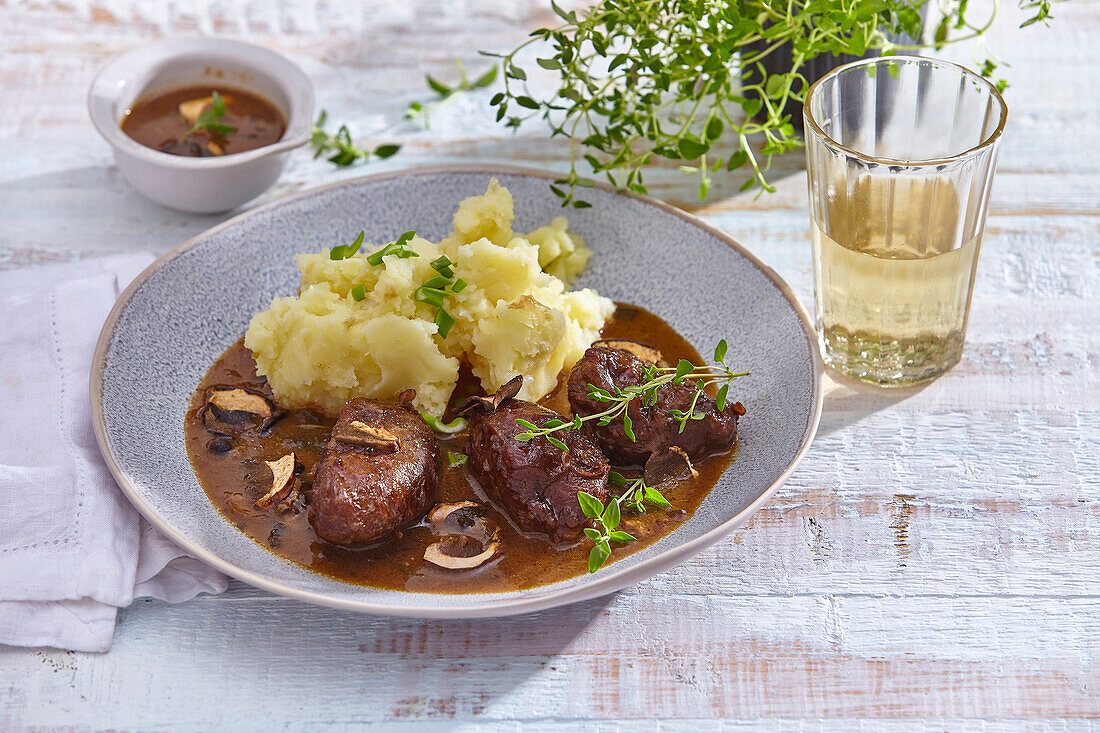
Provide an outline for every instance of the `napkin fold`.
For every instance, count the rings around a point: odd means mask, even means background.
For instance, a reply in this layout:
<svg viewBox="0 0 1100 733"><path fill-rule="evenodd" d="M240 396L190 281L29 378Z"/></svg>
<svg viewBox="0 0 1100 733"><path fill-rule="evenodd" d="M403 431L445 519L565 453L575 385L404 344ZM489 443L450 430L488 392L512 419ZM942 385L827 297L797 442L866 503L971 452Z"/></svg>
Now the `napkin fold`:
<svg viewBox="0 0 1100 733"><path fill-rule="evenodd" d="M78 651L106 651L111 645L117 612L138 597L149 596L173 603L190 599L201 592L218 593L226 588L225 576L183 552L145 521L119 490L101 456L92 427L89 402L89 374L97 336L118 295L154 258L147 253L78 261L71 264L0 272L0 643L23 646L49 646Z"/></svg>

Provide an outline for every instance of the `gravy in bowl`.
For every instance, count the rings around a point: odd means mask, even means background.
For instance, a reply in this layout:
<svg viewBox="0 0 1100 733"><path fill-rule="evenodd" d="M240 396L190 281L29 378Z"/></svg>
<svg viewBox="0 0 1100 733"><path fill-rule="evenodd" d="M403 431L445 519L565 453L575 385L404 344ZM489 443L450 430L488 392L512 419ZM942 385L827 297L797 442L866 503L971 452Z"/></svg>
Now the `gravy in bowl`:
<svg viewBox="0 0 1100 733"><path fill-rule="evenodd" d="M122 121L121 128L124 133L144 146L170 154L191 157L213 157L248 151L269 145L281 139L286 129L286 121L277 107L262 97L238 88L201 86L190 86L148 96L135 102Z"/></svg>

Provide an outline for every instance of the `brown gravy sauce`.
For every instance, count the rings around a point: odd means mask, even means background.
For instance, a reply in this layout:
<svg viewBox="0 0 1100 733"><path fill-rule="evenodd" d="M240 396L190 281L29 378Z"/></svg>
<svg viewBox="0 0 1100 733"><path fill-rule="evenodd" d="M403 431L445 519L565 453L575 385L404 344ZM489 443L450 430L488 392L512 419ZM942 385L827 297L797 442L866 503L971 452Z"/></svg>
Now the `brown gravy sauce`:
<svg viewBox="0 0 1100 733"><path fill-rule="evenodd" d="M464 466L449 468L446 451L465 453L466 432L440 438L440 475L436 501L474 500L488 505L485 516L500 526L503 550L494 561L474 570L456 571L442 570L422 561L425 548L436 539L424 522L405 530L401 537L371 548L352 550L319 541L307 519L308 506L297 505L298 510L285 513L273 506L261 510L253 504L270 487L271 473L264 463L292 451L304 466L303 477L311 477L336 417L305 410L292 410L261 437L256 430L243 432L227 453L215 453L207 447L215 437L202 425L199 414L212 387L243 387L271 395L265 378L256 376L254 360L241 339L231 346L210 368L194 394L184 423L187 449L194 471L212 503L226 519L265 549L313 571L350 583L395 590L459 594L515 591L555 583L586 573L591 542L585 539L573 547L558 550L542 540L525 537L486 498ZM603 568L667 535L692 515L736 454L736 447L728 454L713 456L697 466L699 477L663 490L675 510L652 509L644 515L624 514L620 528L639 538L634 544L613 544L613 554ZM702 361L691 345L658 316L638 307L621 304L603 330L603 337L630 339L653 345L674 365L681 357L700 365ZM570 416L564 380L541 403ZM455 387L456 399L466 395L476 383L467 376Z"/></svg>
<svg viewBox="0 0 1100 733"><path fill-rule="evenodd" d="M286 123L279 109L262 97L240 89L221 86L194 86L175 89L137 100L120 125L123 132L146 147L186 157L202 157L243 152L272 144L282 137L286 129ZM187 134L192 125L184 119L179 110L180 103L210 97L216 89L226 103L226 114L216 121L236 128L233 133L215 134L203 129Z"/></svg>

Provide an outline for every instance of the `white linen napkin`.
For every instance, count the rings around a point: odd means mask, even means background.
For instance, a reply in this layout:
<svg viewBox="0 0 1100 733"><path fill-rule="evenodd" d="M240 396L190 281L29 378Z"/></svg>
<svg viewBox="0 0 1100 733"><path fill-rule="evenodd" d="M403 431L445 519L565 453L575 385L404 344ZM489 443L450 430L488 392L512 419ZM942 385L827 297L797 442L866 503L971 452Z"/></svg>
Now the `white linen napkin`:
<svg viewBox="0 0 1100 733"><path fill-rule="evenodd" d="M135 597L150 596L170 602L186 601L201 592L220 593L226 588L226 577L180 550L144 520L119 490L101 457L91 423L88 387L93 350L102 326L119 293L154 258L141 254L86 260L64 265L0 272L0 644L55 647L79 651L105 651L110 647L118 608L130 604Z"/></svg>

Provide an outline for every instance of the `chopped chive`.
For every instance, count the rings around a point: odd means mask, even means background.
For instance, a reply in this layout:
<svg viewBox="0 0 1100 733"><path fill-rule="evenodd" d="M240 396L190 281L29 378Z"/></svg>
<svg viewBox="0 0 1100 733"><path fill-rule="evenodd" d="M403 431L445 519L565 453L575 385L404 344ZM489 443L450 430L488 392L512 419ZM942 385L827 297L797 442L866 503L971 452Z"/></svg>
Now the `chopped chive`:
<svg viewBox="0 0 1100 733"><path fill-rule="evenodd" d="M336 261L346 259L357 253L363 243L365 235L365 231L361 231L351 245L340 245L332 248L330 252L330 259Z"/></svg>
<svg viewBox="0 0 1100 733"><path fill-rule="evenodd" d="M434 320L438 328L439 335L443 338L446 338L451 328L455 323L455 319L444 310L441 308L436 312Z"/></svg>
<svg viewBox="0 0 1100 733"><path fill-rule="evenodd" d="M423 287L435 289L444 290L451 284L451 279L443 275L436 275L424 282L422 286Z"/></svg>
<svg viewBox="0 0 1100 733"><path fill-rule="evenodd" d="M419 413L425 423L429 425L435 432L443 434L454 434L463 430L467 426L467 422L464 418L458 417L453 420L449 423L445 423L440 419L424 411L420 411Z"/></svg>

